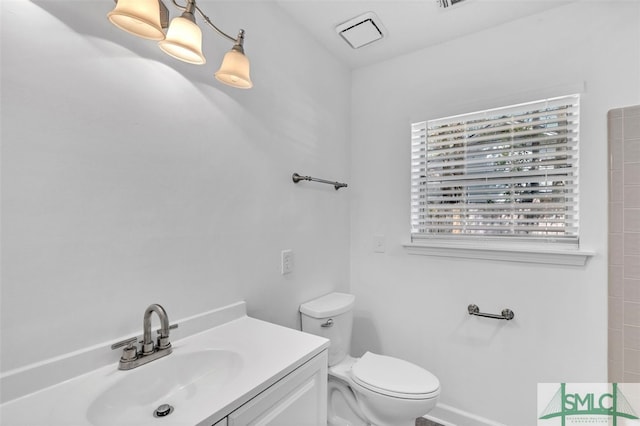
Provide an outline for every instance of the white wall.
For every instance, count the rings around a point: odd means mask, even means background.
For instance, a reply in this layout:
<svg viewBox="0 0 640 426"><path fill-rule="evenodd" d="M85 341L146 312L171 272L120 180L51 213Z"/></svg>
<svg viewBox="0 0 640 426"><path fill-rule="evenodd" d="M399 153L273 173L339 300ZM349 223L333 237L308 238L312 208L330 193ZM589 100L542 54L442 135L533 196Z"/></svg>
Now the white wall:
<svg viewBox="0 0 640 426"><path fill-rule="evenodd" d="M211 2L209 15L227 31L245 27L255 89L240 91L218 85L211 76L228 44L205 29L206 67L187 66L163 55L151 42L139 40L110 27L104 16L112 6L109 2L54 1L33 3L19 0L1 2L2 210L1 367L4 371L140 330L142 312L149 303L159 302L177 319L245 298L253 316L296 327L298 303L334 289L352 290L357 297L355 352L378 350L422 364L442 379L444 403L509 425L534 424L537 381L606 381L606 110L640 102L640 11L637 2L586 2L561 8L353 72L353 76L275 7L265 2ZM582 106L582 243L598 253L584 268L533 265L410 256L399 245L408 240L409 194L409 124L413 121L533 99L587 83ZM516 320L509 323L467 317L466 306L471 302L490 312L508 307L516 311ZM348 191L311 183L291 184L293 171L349 182ZM296 271L285 278L279 274L280 249L295 250ZM372 253L372 235L385 234L387 253Z"/></svg>
<svg viewBox="0 0 640 426"><path fill-rule="evenodd" d="M241 27L247 31L245 49L252 62L253 90L243 91L220 85L212 76L230 44L203 27L207 65L200 67L181 63L161 53L155 43L131 36L110 25L105 17L114 2L40 1L2 1L2 280L1 307L2 367L4 371L131 333L141 333L143 310L151 303L162 303L171 318L178 319L244 299L252 316L295 328L298 324L297 307L301 302L333 290L348 290L349 192L309 182L294 185L290 179L293 172L349 182L348 159L350 73L274 5L262 2L212 2L201 5L220 27L234 34ZM294 249L295 271L289 276L280 276L280 250Z"/></svg>
<svg viewBox="0 0 640 426"><path fill-rule="evenodd" d="M637 104L640 99L640 4L636 2L583 2L575 3L353 72L352 102L351 193L352 198L351 287L356 296L355 353L370 349L405 358L429 369L441 379L443 404L507 425L535 425L537 382L607 382L607 111L616 106ZM597 253L584 268L408 255L400 245L409 240L410 122L428 119L558 95L585 86L581 114L581 247ZM465 312L469 303L478 304L483 311L497 312L507 307L515 311L515 320L510 322L471 317ZM386 254L373 253L372 246L374 234L386 236Z"/></svg>

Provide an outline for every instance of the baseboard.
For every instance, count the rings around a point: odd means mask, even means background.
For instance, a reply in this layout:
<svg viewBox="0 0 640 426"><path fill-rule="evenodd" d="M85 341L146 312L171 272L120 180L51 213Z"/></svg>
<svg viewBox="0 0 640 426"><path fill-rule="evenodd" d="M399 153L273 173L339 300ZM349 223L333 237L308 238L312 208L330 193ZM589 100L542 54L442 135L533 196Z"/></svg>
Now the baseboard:
<svg viewBox="0 0 640 426"><path fill-rule="evenodd" d="M425 418L433 422L435 422L443 426L505 426L507 425L455 408L439 402L436 407L427 415L423 416Z"/></svg>

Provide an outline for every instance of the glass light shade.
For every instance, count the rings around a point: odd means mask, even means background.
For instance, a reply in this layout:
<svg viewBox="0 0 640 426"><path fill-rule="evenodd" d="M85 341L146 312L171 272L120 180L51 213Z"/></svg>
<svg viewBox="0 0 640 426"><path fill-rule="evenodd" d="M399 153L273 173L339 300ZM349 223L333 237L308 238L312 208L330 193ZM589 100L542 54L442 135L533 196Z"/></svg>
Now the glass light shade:
<svg viewBox="0 0 640 426"><path fill-rule="evenodd" d="M173 19L169 26L166 38L158 43L160 48L169 55L175 58L191 64L204 64L206 60L202 52L202 32L195 22L182 16Z"/></svg>
<svg viewBox="0 0 640 426"><path fill-rule="evenodd" d="M234 48L225 54L220 69L214 74L216 79L223 83L233 87L247 89L248 89L254 86L250 78L250 60L242 53Z"/></svg>
<svg viewBox="0 0 640 426"><path fill-rule="evenodd" d="M143 38L154 40L163 40L165 35L161 25L160 10L159 0L118 0L115 8L107 15L110 22L120 29Z"/></svg>

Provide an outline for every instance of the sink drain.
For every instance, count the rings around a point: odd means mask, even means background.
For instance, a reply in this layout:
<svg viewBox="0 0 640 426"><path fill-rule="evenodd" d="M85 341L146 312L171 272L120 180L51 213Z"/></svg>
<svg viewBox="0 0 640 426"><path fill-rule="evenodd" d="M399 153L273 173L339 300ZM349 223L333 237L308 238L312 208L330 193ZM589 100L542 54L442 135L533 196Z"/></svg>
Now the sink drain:
<svg viewBox="0 0 640 426"><path fill-rule="evenodd" d="M161 404L154 412L154 417L164 417L172 413L174 409L174 407L168 404Z"/></svg>

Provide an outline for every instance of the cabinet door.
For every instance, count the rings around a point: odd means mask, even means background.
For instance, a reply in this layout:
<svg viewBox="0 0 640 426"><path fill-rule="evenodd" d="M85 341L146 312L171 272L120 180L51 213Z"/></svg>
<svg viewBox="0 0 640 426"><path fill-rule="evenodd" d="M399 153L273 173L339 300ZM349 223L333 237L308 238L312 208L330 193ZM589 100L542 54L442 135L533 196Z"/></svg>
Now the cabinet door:
<svg viewBox="0 0 640 426"><path fill-rule="evenodd" d="M326 350L321 353L261 393L228 416L228 426L326 426L327 418L327 354Z"/></svg>

